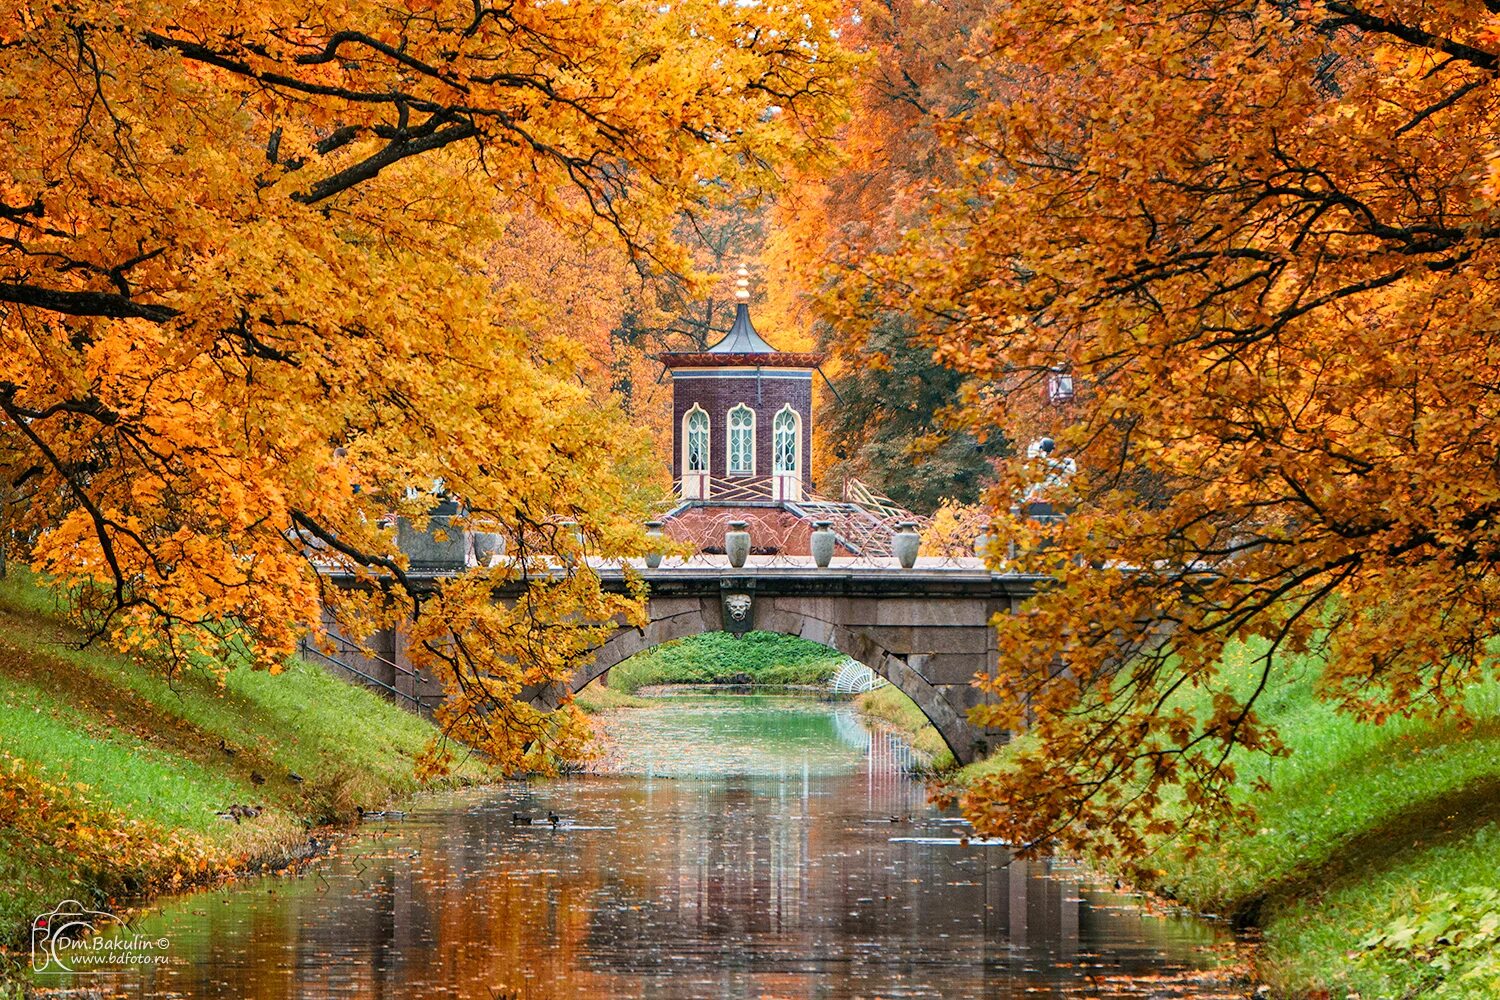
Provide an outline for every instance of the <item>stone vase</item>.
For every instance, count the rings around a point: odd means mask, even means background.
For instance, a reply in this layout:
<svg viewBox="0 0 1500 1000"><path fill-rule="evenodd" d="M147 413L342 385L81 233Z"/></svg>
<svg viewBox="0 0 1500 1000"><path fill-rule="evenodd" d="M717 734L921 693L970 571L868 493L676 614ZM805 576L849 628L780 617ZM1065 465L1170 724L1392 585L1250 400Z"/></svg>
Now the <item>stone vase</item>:
<svg viewBox="0 0 1500 1000"><path fill-rule="evenodd" d="M409 519L400 516L397 521L397 545L408 558L410 569L420 572L442 573L463 570L467 564L467 543L462 530L453 524L454 516L446 514L431 514L425 531L418 531Z"/></svg>
<svg viewBox="0 0 1500 1000"><path fill-rule="evenodd" d="M749 554L750 538L747 522L741 521L730 521L725 536L725 550L732 568L741 568L745 565Z"/></svg>
<svg viewBox="0 0 1500 1000"><path fill-rule="evenodd" d="M835 534L831 526L831 521L822 520L814 522L814 529L810 535L810 551L815 565L819 568L828 568L834 553L835 545Z"/></svg>
<svg viewBox="0 0 1500 1000"><path fill-rule="evenodd" d="M902 568L911 569L915 564L920 548L920 536L917 531L916 523L912 521L900 521L897 526L897 530L892 539L892 550Z"/></svg>
<svg viewBox="0 0 1500 1000"><path fill-rule="evenodd" d="M560 549L559 556L566 565L576 565L584 554L586 536L577 521L566 520L559 522L557 541Z"/></svg>
<svg viewBox="0 0 1500 1000"><path fill-rule="evenodd" d="M503 534L495 532L475 532L471 535L476 565L483 567L489 567L505 555L506 545L506 540Z"/></svg>
<svg viewBox="0 0 1500 1000"><path fill-rule="evenodd" d="M987 559L995 539L992 525L986 524L982 532L974 540L974 554L982 560Z"/></svg>
<svg viewBox="0 0 1500 1000"><path fill-rule="evenodd" d="M660 567L663 557L661 546L663 522L653 520L646 522L646 536L650 546L646 555L646 564L648 569L656 569Z"/></svg>

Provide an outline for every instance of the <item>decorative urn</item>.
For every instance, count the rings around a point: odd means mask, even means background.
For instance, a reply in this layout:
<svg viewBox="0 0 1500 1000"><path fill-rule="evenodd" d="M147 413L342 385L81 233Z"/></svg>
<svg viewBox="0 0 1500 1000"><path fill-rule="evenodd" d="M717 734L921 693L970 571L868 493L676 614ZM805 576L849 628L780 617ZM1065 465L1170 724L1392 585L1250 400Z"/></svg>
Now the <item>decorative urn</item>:
<svg viewBox="0 0 1500 1000"><path fill-rule="evenodd" d="M570 566L578 563L585 553L586 545L586 536L580 524L572 520L558 521L558 528L555 538L558 553L563 563Z"/></svg>
<svg viewBox="0 0 1500 1000"><path fill-rule="evenodd" d="M749 554L750 544L750 537L747 522L738 520L728 522L728 529L725 534L725 550L732 568L741 568L745 565Z"/></svg>
<svg viewBox="0 0 1500 1000"><path fill-rule="evenodd" d="M649 569L656 569L660 567L663 559L662 545L663 533L663 521L651 520L646 522L646 536L650 546L646 555L646 564Z"/></svg>
<svg viewBox="0 0 1500 1000"><path fill-rule="evenodd" d="M826 568L830 565L835 547L835 534L832 528L832 522L827 520L819 520L814 522L814 529L810 535L810 551L815 564L819 568Z"/></svg>
<svg viewBox="0 0 1500 1000"><path fill-rule="evenodd" d="M992 522L986 521L980 534L974 540L974 553L980 560L987 560L995 540Z"/></svg>
<svg viewBox="0 0 1500 1000"><path fill-rule="evenodd" d="M893 552L903 569L911 569L915 564L920 546L920 536L917 531L917 526L914 521L906 520L897 523L897 530L892 539L892 546Z"/></svg>

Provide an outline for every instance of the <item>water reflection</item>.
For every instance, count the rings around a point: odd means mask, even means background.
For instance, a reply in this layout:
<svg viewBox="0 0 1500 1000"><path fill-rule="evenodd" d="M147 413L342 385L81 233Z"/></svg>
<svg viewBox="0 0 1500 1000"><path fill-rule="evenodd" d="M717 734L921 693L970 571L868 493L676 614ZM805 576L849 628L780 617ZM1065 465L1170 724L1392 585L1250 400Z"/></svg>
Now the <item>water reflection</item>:
<svg viewBox="0 0 1500 1000"><path fill-rule="evenodd" d="M1108 894L1082 888L1070 871L1010 860L1003 848L959 847L957 828L925 804L921 785L904 778L880 739L853 740L832 706L715 700L631 712L612 733L616 753L637 756L651 776L593 776L459 793L426 801L402 823L371 829L303 878L259 881L178 899L136 924L143 934L168 936L182 964L138 974L117 984L123 995L207 997L793 997L797 998L1107 996L1134 990L1111 979L1122 974L1155 974L1204 962L1217 932L1194 921L1145 915ZM543 815L550 809L564 817L563 828L511 825L513 812Z"/></svg>

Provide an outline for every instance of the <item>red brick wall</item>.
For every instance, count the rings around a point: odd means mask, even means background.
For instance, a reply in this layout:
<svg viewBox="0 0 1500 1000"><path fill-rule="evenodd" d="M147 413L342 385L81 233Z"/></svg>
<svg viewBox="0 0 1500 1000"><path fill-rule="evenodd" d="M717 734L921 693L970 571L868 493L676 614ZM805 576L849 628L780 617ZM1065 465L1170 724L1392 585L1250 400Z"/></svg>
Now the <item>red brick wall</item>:
<svg viewBox="0 0 1500 1000"><path fill-rule="evenodd" d="M776 413L788 404L801 415L801 460L803 485L810 490L813 484L811 472L811 379L724 377L674 380L673 437L673 479L681 479L683 452L683 418L695 403L708 413L710 420L710 475L727 479L727 414L734 406L744 403L755 411L756 479L769 478L772 466L772 421Z"/></svg>

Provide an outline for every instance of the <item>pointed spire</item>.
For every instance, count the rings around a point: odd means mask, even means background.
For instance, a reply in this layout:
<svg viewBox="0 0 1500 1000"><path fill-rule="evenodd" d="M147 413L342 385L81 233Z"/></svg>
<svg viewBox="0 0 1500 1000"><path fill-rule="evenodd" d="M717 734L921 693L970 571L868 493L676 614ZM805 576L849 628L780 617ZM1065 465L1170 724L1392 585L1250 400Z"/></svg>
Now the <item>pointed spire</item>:
<svg viewBox="0 0 1500 1000"><path fill-rule="evenodd" d="M747 267L742 266L737 269L735 296L737 300L735 320L728 335L708 349L709 353L724 354L764 354L777 353L776 349L759 336L752 323L749 314L749 273Z"/></svg>

